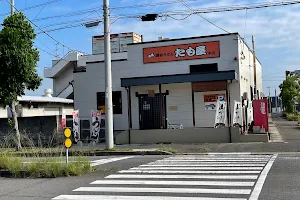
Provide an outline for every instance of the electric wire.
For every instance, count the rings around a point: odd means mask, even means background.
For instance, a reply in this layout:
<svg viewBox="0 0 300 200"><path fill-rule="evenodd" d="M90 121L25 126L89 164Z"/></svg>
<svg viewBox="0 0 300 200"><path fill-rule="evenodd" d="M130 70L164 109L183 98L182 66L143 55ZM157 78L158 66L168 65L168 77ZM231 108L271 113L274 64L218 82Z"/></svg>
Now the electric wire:
<svg viewBox="0 0 300 200"><path fill-rule="evenodd" d="M83 53L85 53L80 51L74 50L72 49L59 41L50 35L46 32L33 22L27 17L25 16L26 19L33 25L46 35L53 40L64 47L71 51L75 51ZM12 3L8 0L5 1L11 5L12 7L13 6L16 11L20 12L20 10L13 5L11 4Z"/></svg>

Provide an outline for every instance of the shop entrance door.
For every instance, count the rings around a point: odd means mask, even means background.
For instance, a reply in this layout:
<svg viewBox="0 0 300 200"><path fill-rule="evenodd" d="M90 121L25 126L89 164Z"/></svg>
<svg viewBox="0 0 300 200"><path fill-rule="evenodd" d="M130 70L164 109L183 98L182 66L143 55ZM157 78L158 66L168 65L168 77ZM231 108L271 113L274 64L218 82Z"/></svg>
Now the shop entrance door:
<svg viewBox="0 0 300 200"><path fill-rule="evenodd" d="M140 129L156 129L165 128L166 126L166 122L165 118L166 114L166 95L161 95L162 100L161 98L160 100L160 95L156 94L156 95L152 97L146 96L140 96L139 99L139 103L140 123Z"/></svg>

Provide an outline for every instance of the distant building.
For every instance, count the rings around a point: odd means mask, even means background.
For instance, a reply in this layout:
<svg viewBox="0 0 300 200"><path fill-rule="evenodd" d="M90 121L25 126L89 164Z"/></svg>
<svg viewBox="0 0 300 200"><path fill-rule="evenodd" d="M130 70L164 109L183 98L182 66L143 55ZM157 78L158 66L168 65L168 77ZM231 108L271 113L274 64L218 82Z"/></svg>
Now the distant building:
<svg viewBox="0 0 300 200"><path fill-rule="evenodd" d="M25 132L30 135L34 135L40 133L44 134L43 135L51 137L54 131L60 131L61 123L61 117L63 113L70 118L72 118L73 107L73 100L55 97L52 97L51 94L52 90L46 89L44 96L26 96L18 97L18 101L16 107L17 117L18 115L19 128L21 132ZM13 128L8 125L8 119L12 117L11 112L9 106L2 106L0 109L0 136L8 133Z"/></svg>

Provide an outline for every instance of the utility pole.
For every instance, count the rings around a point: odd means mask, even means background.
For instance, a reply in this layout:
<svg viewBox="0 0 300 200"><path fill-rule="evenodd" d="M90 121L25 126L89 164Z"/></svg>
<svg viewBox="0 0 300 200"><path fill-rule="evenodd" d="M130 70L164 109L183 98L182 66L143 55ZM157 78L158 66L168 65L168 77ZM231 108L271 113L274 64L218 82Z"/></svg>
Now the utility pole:
<svg viewBox="0 0 300 200"><path fill-rule="evenodd" d="M11 8L11 15L13 15L15 10L14 5L14 0L10 0Z"/></svg>
<svg viewBox="0 0 300 200"><path fill-rule="evenodd" d="M269 113L272 113L272 109L271 104L272 100L271 102L270 88L271 87L267 87L269 91L269 103L268 101L269 105Z"/></svg>
<svg viewBox="0 0 300 200"><path fill-rule="evenodd" d="M256 95L258 95L257 92L256 77L256 61L255 46L255 39L253 35L252 36L252 40L253 56L253 62L254 78L254 95L256 100L258 96Z"/></svg>
<svg viewBox="0 0 300 200"><path fill-rule="evenodd" d="M106 127L106 149L110 149L114 148L113 131L113 116L112 95L112 85L111 64L111 57L110 36L110 21L109 4L109 0L103 0L103 7L104 29L104 49L105 71L105 109L106 123L105 121Z"/></svg>
<svg viewBox="0 0 300 200"><path fill-rule="evenodd" d="M276 88L275 91L275 101L276 113L278 112L278 108L277 101Z"/></svg>

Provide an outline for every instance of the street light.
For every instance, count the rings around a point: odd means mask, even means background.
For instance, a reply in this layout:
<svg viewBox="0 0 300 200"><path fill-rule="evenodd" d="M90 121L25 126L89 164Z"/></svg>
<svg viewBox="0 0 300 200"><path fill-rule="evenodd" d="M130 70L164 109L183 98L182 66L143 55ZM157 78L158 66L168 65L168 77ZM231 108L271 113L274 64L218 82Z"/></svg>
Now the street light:
<svg viewBox="0 0 300 200"><path fill-rule="evenodd" d="M87 28L91 28L99 25L102 21L100 20L96 20L98 21L89 22L84 24L85 27Z"/></svg>

